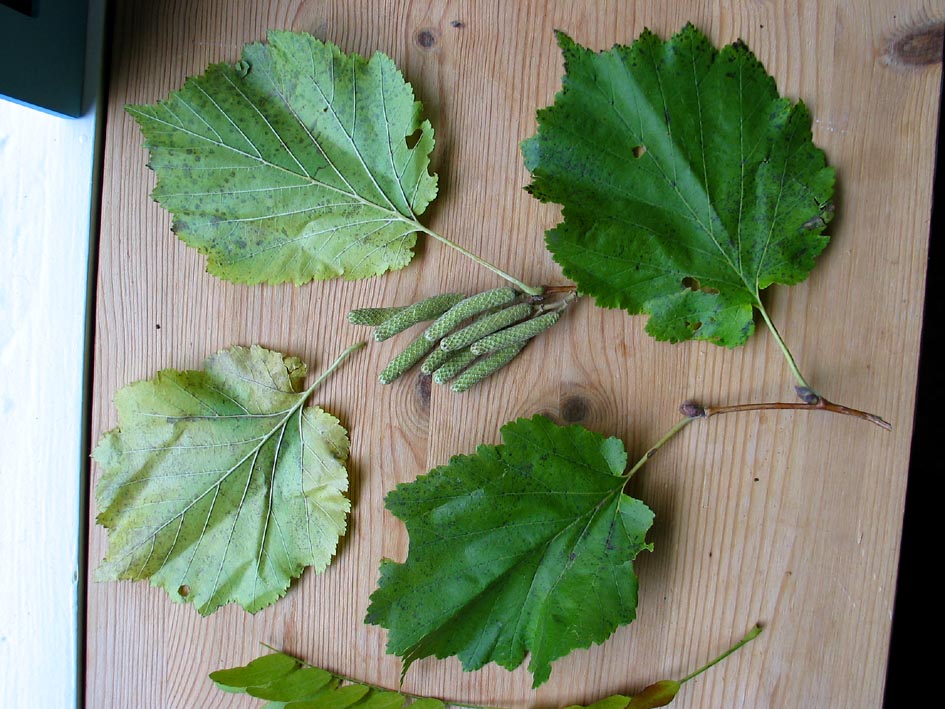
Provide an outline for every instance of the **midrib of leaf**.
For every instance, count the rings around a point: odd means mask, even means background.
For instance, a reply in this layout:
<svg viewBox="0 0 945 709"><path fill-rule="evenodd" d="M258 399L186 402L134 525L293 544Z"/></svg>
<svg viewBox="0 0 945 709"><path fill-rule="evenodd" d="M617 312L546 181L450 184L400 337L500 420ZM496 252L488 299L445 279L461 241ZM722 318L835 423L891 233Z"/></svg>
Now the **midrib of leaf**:
<svg viewBox="0 0 945 709"><path fill-rule="evenodd" d="M256 568L254 576L252 597L256 598L256 591L260 577L259 570L268 533L270 520L274 521L276 529L279 533L285 555L288 560L291 556L285 543L285 539L278 521L272 513L272 506L274 490L274 482L279 460L279 454L285 434L286 426L289 417L285 417L280 428L279 440L276 449L276 454L273 459L272 468L269 478L267 507L264 524L256 559ZM226 554L225 549L214 587L216 587L225 562ZM300 449L305 439L302 435L301 418L299 414ZM239 509L241 509L252 475L247 480L247 482ZM234 522L227 545L227 550L233 533L236 527L236 522ZM300 466L300 478L304 478L304 467ZM309 536L310 546L312 540Z"/></svg>
<svg viewBox="0 0 945 709"><path fill-rule="evenodd" d="M747 288L751 289L740 270L736 267L731 258L715 235L711 217L717 215L713 207L706 167L705 142L704 138L700 86L698 81L694 81L699 119L700 143L704 175L701 182L695 175L688 162L683 161L691 180L685 182L697 190L705 197L706 210L710 218L708 227L700 216L679 189L678 160L673 159L674 180L669 179L662 166L648 149L643 157L649 157L656 166L667 185L671 188L688 211L695 222L714 245L729 267ZM654 57L650 56L660 89L660 96L664 115L669 111L663 90L662 76ZM682 152L673 137L671 123L666 127L667 135L675 153L681 157ZM692 65L695 80L696 69L694 61ZM649 106L649 101L643 101L644 105ZM643 139L641 120L641 140Z"/></svg>
<svg viewBox="0 0 945 709"><path fill-rule="evenodd" d="M772 240L774 229L781 206L781 199L783 195L789 160L793 158L794 152L790 155L785 157L779 182L779 189L778 196L768 233L765 239L761 257L758 261L758 265L755 276L755 291L759 304L759 308L763 310L760 305L760 297L758 289L758 284L760 280L760 274L767 257L767 252ZM793 133L786 142L790 143L793 139Z"/></svg>
<svg viewBox="0 0 945 709"><path fill-rule="evenodd" d="M731 259L691 205L678 188L678 175L676 161L672 162L677 185L668 176L663 166L653 155L653 151L649 150L643 157L647 157L657 169L660 178L673 190L688 213L688 217L711 241L729 269L735 273L739 280L739 285L746 285L743 276L735 267ZM626 213L612 216L625 224L645 230L658 237L662 234L648 226L631 221ZM666 205L645 200L635 193L623 192L625 196L640 204L659 209L666 209ZM558 125L555 129L569 134L573 137L583 140L586 136L577 130L570 130L564 125ZM698 185L700 191L706 196L711 209L711 200L705 188L690 170L691 180L690 184ZM614 104L610 107L627 131L632 131L624 116ZM646 99L639 102L650 108L649 113L659 126L659 118ZM594 145L594 149L608 152L617 157L624 158L605 146ZM689 246L689 250L698 251L709 257L715 256L713 252L700 250ZM642 117L640 130L641 142L645 143ZM598 252L593 252L609 259L617 258ZM685 217L686 213L676 210L677 214ZM582 248L591 250L589 246L583 244ZM629 75L630 82L634 83L632 75ZM663 272L670 273L671 269L667 268ZM672 143L671 129L668 135ZM657 268L652 264L646 264L652 268ZM674 141L672 148L676 149ZM619 187L612 184L612 188ZM642 94L637 95L644 98Z"/></svg>
<svg viewBox="0 0 945 709"><path fill-rule="evenodd" d="M391 134L391 127L387 109L385 78L386 74L382 69L380 72L381 94L381 101L384 118L385 133L386 133L388 145L388 156L390 160L391 172L397 177L396 182L405 206L410 210L410 203L404 191L401 178L407 167L412 159L414 151L411 151L410 157L405 160L403 169L399 174L394 164L393 147L393 138ZM392 202L385 192L381 191L391 204L392 208L394 206ZM375 184L380 190L379 185Z"/></svg>
<svg viewBox="0 0 945 709"><path fill-rule="evenodd" d="M605 505L621 487L607 493L595 507L576 519L560 531L551 539L547 541L542 552L542 561L538 567L542 566L549 547L568 530L577 526L586 516L587 520L583 530L571 548L572 552L585 536L594 519ZM525 607L532 595L537 577L537 568L534 574L517 619L515 632L513 636L518 634L524 615ZM548 593L549 596L554 592L563 577L573 564L569 554L569 561L565 564ZM540 624L539 626L542 636L547 624ZM540 638L535 639L540 645ZM616 509L619 510L619 504Z"/></svg>

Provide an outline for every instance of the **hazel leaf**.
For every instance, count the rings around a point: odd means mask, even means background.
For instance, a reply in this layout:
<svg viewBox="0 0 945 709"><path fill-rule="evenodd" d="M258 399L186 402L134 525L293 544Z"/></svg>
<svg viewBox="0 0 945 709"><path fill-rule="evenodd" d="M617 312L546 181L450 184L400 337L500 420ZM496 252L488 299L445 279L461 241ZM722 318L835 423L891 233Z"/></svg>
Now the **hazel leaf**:
<svg viewBox="0 0 945 709"><path fill-rule="evenodd" d="M436 196L436 176L428 173L429 155L434 146L433 127L421 117L421 105L391 59L380 52L366 59L301 32L270 31L267 44L247 44L237 65L217 63L157 104L126 106L141 128L158 181L152 196L175 216L174 229L181 239L208 256L207 271L223 279L244 284L294 282L339 277L359 279L402 268L412 259L418 225L416 218Z"/></svg>
<svg viewBox="0 0 945 709"><path fill-rule="evenodd" d="M547 247L581 292L592 295L599 306L649 314L646 330L655 338L675 342L695 338L730 347L743 344L754 330L753 311L761 308L761 291L775 283L790 285L804 281L829 239L822 233L833 213L834 172L811 139L811 117L805 104L780 97L772 77L741 40L718 51L691 23L666 42L647 30L633 44L595 53L558 33L565 64L564 84L553 105L538 111L538 133L521 144L524 158L533 180L528 189L538 199L563 205L563 222L546 234Z"/></svg>
<svg viewBox="0 0 945 709"><path fill-rule="evenodd" d="M299 391L307 369L300 360L255 346L228 348L208 358L200 371L163 370L153 379L127 385L115 395L119 426L103 435L92 455L104 471L94 491L99 511L97 522L108 529L108 551L96 574L96 580L148 579L178 602L191 602L203 615L233 601L252 613L269 605L285 594L290 584L309 565L318 573L327 567L344 532L350 504L344 495L348 485L345 463L350 448L347 433L335 417L316 406L303 406L314 387Z"/></svg>
<svg viewBox="0 0 945 709"><path fill-rule="evenodd" d="M510 670L520 666L528 653L535 687L549 679L552 662L574 650L603 642L619 627L635 618L638 585L632 562L639 552L652 547L644 540L654 515L642 502L624 494L626 458L622 443L577 426L561 427L542 416L510 422L502 428L503 445L481 445L474 455L459 456L411 483L400 485L387 496L386 507L406 524L411 541L406 562L382 561L379 588L372 594L366 621L389 629L387 651L403 658L404 673L415 660L430 656L458 656L465 670L475 670L492 661Z"/></svg>

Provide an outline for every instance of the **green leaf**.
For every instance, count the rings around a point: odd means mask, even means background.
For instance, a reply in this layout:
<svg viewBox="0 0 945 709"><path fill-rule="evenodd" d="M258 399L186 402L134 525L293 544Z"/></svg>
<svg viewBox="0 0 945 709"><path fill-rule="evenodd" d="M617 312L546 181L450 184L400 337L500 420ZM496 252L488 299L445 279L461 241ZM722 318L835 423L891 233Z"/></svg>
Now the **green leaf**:
<svg viewBox="0 0 945 709"><path fill-rule="evenodd" d="M268 708L287 707L294 709L309 707L321 709L355 706L359 709L402 709L406 696L354 680L311 666L283 653L278 653L258 658L245 666L211 673L210 677L223 692L242 692L257 698L274 700ZM717 664L759 635L762 627L756 626L741 640L715 659L680 680L662 680L649 685L633 696L614 695L603 698L589 705L570 705L564 709L648 709L669 705L684 684ZM411 696L410 709L445 709L441 700ZM464 703L456 705L479 709L488 709L473 704Z"/></svg>
<svg viewBox="0 0 945 709"><path fill-rule="evenodd" d="M341 276L350 279L365 278L404 267L411 259L419 225L416 220L436 194L436 177L427 172L434 139L429 121L421 121L421 105L390 58L378 52L369 61L302 33L270 31L267 44L247 45L237 65L216 64L157 104L126 107L141 127L158 181L152 196L175 215L174 229L184 241L208 256L208 272L237 283L304 282Z"/></svg>
<svg viewBox="0 0 945 709"><path fill-rule="evenodd" d="M406 563L382 562L379 588L372 594L366 621L389 629L388 652L403 657L404 673L413 661L426 657L458 656L466 670L475 670L492 661L511 670L519 666L529 652L535 687L549 678L551 662L574 649L605 641L618 626L633 621L636 612L637 582L632 561L641 550L651 548L644 539L654 515L643 503L623 493L626 455L618 439L606 439L579 426L560 427L542 416L511 422L502 428L503 445L480 445L475 455L453 457L449 464L392 491L385 500L389 510L405 522L411 541Z"/></svg>
<svg viewBox="0 0 945 709"><path fill-rule="evenodd" d="M630 701L630 698L622 695L613 695L586 706L582 705L570 705L564 709L625 709Z"/></svg>
<svg viewBox="0 0 945 709"><path fill-rule="evenodd" d="M307 369L300 360L255 346L229 348L209 357L199 371L162 370L154 379L129 384L115 395L119 426L105 434L92 454L104 471L95 491L99 523L109 529L109 550L96 575L97 580L150 578L152 585L163 587L175 602L191 602L204 615L231 601L254 613L279 599L307 564L323 572L334 554L351 503L343 496L348 484L344 465L349 449L348 435L336 418L317 407L302 406L324 375L305 391L299 391Z"/></svg>
<svg viewBox="0 0 945 709"><path fill-rule="evenodd" d="M245 666L213 672L209 676L221 690L228 692L241 692L260 699L272 700L268 707L285 707L289 709L344 709L351 707L358 709L402 709L409 699L402 694L345 678L323 669L305 665L300 661L281 652L258 658ZM412 709L444 709L444 704L441 700L421 698L408 703Z"/></svg>
<svg viewBox="0 0 945 709"><path fill-rule="evenodd" d="M651 709L668 705L674 700L681 687L681 682L674 680L661 680L646 687L640 692L632 697L626 709Z"/></svg>
<svg viewBox="0 0 945 709"><path fill-rule="evenodd" d="M275 653L257 658L244 666L217 671L211 674L210 678L222 689L229 692L239 692L246 688L264 684L268 685L287 676L299 667L299 663L293 658L281 653Z"/></svg>
<svg viewBox="0 0 945 709"><path fill-rule="evenodd" d="M553 106L538 111L538 133L521 145L533 181L528 190L540 200L563 204L563 222L546 234L547 246L568 277L602 306L650 314L646 331L660 340L702 339L731 347L744 343L753 330L753 308L761 308L761 292L773 283L794 284L805 279L829 239L821 233L832 215L833 169L826 166L824 153L811 142L811 118L806 106L779 97L774 81L742 41L717 51L695 27L688 25L666 43L647 30L632 44L596 54L558 33L567 72Z"/></svg>

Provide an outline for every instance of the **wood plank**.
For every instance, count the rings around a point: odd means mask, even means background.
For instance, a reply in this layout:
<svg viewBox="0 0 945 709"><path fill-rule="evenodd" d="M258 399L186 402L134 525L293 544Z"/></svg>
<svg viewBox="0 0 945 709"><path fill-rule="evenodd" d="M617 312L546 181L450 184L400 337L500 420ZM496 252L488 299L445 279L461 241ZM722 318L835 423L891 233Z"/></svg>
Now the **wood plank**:
<svg viewBox="0 0 945 709"><path fill-rule="evenodd" d="M95 437L116 423L111 400L117 388L166 367L191 368L222 346L259 343L323 365L364 332L343 322L349 308L406 301L448 289L477 290L499 284L495 277L433 241L401 272L371 281L249 288L228 284L204 274L204 258L172 237L169 215L147 197L154 184L138 130L121 106L160 99L213 61L235 60L243 43L263 38L268 27L303 29L353 52L388 52L412 82L436 131L440 195L424 222L529 283L560 283L560 271L543 248L542 233L559 219L556 207L537 203L520 189L529 181L516 146L535 129L534 110L550 103L560 84L561 60L551 32L558 27L595 49L633 40L645 26L666 37L691 20L720 45L743 37L774 76L783 95L805 100L815 117L814 137L838 171L839 197L831 244L807 283L772 289L768 307L812 383L834 400L880 413L894 424L891 434L846 417L777 412L719 418L692 427L649 464L631 490L658 513L651 539L657 548L640 561L640 618L604 644L557 661L550 682L534 692L526 670L463 673L455 660L418 662L407 675L404 690L491 706L556 706L638 689L654 679L681 675L713 656L760 619L768 627L760 640L688 686L677 701L679 707L877 706L882 696L912 421L923 298L941 63L922 33L940 33L945 14L941 0L783 2L440 2L133 2L116 4L99 268L93 421ZM641 319L597 308L587 300L503 374L461 397L436 388L429 395L412 380L382 388L375 375L399 343L372 344L320 390L316 399L349 426L353 439L351 528L334 565L321 577L307 573L280 603L253 616L231 607L205 619L140 582L89 585L87 700L90 706L254 706L244 698L220 696L205 678L211 670L247 662L268 642L323 666L395 688L400 662L384 653L386 633L362 623L381 557L404 558L408 544L402 525L382 509L385 491L482 442L497 442L500 425L517 416L542 412L623 438L638 455L678 417L675 406L691 396L712 404L789 398L792 381L774 342L763 332L735 352L699 342L673 346L649 339ZM105 536L97 526L91 531L91 566L104 554Z"/></svg>

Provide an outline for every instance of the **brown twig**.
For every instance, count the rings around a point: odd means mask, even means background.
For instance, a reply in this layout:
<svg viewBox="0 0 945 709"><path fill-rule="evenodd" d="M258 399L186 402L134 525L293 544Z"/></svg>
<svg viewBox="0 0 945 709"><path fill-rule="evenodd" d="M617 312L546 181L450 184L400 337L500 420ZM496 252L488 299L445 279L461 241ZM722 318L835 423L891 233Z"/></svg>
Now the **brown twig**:
<svg viewBox="0 0 945 709"><path fill-rule="evenodd" d="M542 295L554 294L561 293L568 293L576 291L577 286L572 284L572 285L544 286Z"/></svg>
<svg viewBox="0 0 945 709"><path fill-rule="evenodd" d="M874 414L833 403L821 396L817 396L809 402L765 402L713 407L703 407L693 402L686 402L679 408L686 416L706 418L717 415L750 411L773 410L817 410L856 417L872 423L886 430L892 430L891 424L880 417Z"/></svg>

